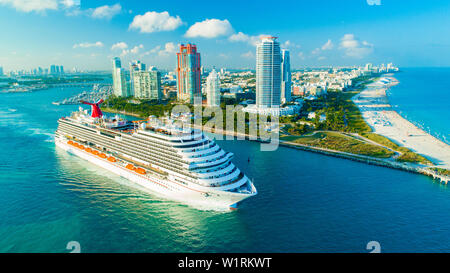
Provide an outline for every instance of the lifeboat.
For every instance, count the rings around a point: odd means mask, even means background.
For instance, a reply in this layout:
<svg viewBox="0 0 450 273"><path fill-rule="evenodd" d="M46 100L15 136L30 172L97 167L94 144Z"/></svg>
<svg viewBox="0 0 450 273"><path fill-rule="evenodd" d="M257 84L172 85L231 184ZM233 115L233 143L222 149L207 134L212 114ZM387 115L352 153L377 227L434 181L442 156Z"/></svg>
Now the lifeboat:
<svg viewBox="0 0 450 273"><path fill-rule="evenodd" d="M69 140L67 143L67 144L72 145L73 145L73 141Z"/></svg>
<svg viewBox="0 0 450 273"><path fill-rule="evenodd" d="M92 154L93 154L98 156L100 153L98 151L94 150L93 149Z"/></svg>
<svg viewBox="0 0 450 273"><path fill-rule="evenodd" d="M91 151L92 153L92 149L90 148L86 148L85 151L90 153Z"/></svg>
<svg viewBox="0 0 450 273"><path fill-rule="evenodd" d="M79 147L79 144L75 142L76 143L73 143L74 148L75 147Z"/></svg>
<svg viewBox="0 0 450 273"><path fill-rule="evenodd" d="M106 154L102 153L98 155L100 156L98 157L102 157L100 158L106 159L107 158Z"/></svg>
<svg viewBox="0 0 450 273"><path fill-rule="evenodd" d="M85 147L83 145L79 145L78 148L82 149L80 150L85 150Z"/></svg>
<svg viewBox="0 0 450 273"><path fill-rule="evenodd" d="M107 160L111 162L116 162L116 159L114 157L110 156L110 158L109 156Z"/></svg>
<svg viewBox="0 0 450 273"><path fill-rule="evenodd" d="M135 167L131 164L129 164L125 167L130 170L135 170Z"/></svg>
<svg viewBox="0 0 450 273"><path fill-rule="evenodd" d="M136 171L136 172L143 175L147 173L146 172L143 168L138 168L134 170Z"/></svg>

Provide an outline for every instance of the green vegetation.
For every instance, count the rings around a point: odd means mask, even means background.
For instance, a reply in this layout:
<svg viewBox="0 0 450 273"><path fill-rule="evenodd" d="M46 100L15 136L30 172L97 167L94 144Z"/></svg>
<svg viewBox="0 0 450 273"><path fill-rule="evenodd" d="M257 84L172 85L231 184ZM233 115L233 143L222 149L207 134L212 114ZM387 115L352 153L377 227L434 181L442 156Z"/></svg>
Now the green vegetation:
<svg viewBox="0 0 450 273"><path fill-rule="evenodd" d="M389 158L393 156L394 152L384 148L377 145L371 144L358 140L355 138L338 133L330 132L322 132L318 133L315 133L312 135L303 136L299 137L284 137L281 139L290 141L301 144L317 147L335 150L355 154L369 156L379 158Z"/></svg>
<svg viewBox="0 0 450 273"><path fill-rule="evenodd" d="M110 111L113 112L124 112L139 116L143 118L146 118L151 115L154 115L158 117L164 116L165 112L170 112L175 105L169 103L163 104L155 100L147 100L137 101L140 103L134 103L130 101L136 101L136 99L119 97L112 95L104 102L104 106L101 108L106 112Z"/></svg>
<svg viewBox="0 0 450 273"><path fill-rule="evenodd" d="M431 168L431 170L435 171L439 174L441 175L450 176L450 170L441 168Z"/></svg>
<svg viewBox="0 0 450 273"><path fill-rule="evenodd" d="M397 158L397 161L403 162L418 163L428 165L432 165L433 163L424 157L418 154L411 151L409 151L402 154L402 155Z"/></svg>

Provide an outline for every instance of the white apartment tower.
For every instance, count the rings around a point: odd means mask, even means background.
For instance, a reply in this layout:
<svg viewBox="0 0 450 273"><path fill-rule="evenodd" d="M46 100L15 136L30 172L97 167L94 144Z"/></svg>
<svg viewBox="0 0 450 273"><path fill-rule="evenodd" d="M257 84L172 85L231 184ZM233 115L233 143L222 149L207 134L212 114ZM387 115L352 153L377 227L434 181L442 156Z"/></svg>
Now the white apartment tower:
<svg viewBox="0 0 450 273"><path fill-rule="evenodd" d="M283 49L282 52L282 56L281 73L282 77L281 96L281 102L283 103L290 102L291 100L291 89L292 83L291 78L290 59L290 55L288 50Z"/></svg>
<svg viewBox="0 0 450 273"><path fill-rule="evenodd" d="M280 46L275 37L269 37L262 37L261 42L257 45L256 54L256 108L277 108L280 106L281 98L281 57Z"/></svg>
<svg viewBox="0 0 450 273"><path fill-rule="evenodd" d="M162 98L161 85L161 77L160 73L156 68L152 67L149 71L133 71L133 77L134 95L136 98L149 99L159 100Z"/></svg>
<svg viewBox="0 0 450 273"><path fill-rule="evenodd" d="M207 83L207 106L212 107L216 106L220 106L220 80L218 74L214 68L210 73L207 78L206 85Z"/></svg>
<svg viewBox="0 0 450 273"><path fill-rule="evenodd" d="M113 86L114 94L118 97L127 97L130 95L128 91L125 72L123 68L121 66L121 62L120 58L116 57L112 59L113 69L113 75L112 73L113 79Z"/></svg>

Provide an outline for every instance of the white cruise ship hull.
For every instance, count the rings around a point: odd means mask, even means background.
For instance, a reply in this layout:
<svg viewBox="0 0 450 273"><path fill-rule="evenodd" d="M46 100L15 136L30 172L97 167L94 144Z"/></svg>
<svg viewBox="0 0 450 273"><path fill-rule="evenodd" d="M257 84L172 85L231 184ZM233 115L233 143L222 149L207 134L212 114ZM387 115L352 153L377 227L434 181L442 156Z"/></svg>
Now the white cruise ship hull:
<svg viewBox="0 0 450 273"><path fill-rule="evenodd" d="M78 149L68 144L63 140L56 138L55 143L57 146L70 153L88 161L94 164L110 171L115 174L123 177L141 186L150 192L162 197L173 200L207 209L234 209L240 201L257 194L256 190L252 183L248 180L249 186L252 190L251 193L241 193L210 189L206 190L202 189L197 189L151 175L141 175L122 166L118 163L111 162L105 159L96 156L83 150Z"/></svg>

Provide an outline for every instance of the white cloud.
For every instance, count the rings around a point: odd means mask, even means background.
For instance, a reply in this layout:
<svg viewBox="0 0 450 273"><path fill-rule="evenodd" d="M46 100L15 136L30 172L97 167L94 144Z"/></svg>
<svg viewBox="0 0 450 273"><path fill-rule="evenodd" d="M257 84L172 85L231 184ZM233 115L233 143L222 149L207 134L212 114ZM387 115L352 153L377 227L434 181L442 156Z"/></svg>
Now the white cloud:
<svg viewBox="0 0 450 273"><path fill-rule="evenodd" d="M145 48L144 47L141 43L140 45L134 47L130 49L123 49L121 55L122 57L130 54L134 54L135 55L139 53L141 49Z"/></svg>
<svg viewBox="0 0 450 273"><path fill-rule="evenodd" d="M109 20L113 17L118 14L122 11L122 8L120 4L118 2L117 4L110 6L106 5L98 7L94 9L90 9L89 11L91 12L91 17L98 19L105 19Z"/></svg>
<svg viewBox="0 0 450 273"><path fill-rule="evenodd" d="M64 8L72 8L80 6L80 0L62 0L61 3Z"/></svg>
<svg viewBox="0 0 450 273"><path fill-rule="evenodd" d="M252 51L248 51L248 52L241 54L241 57L245 58L249 58L250 59L255 58L255 57Z"/></svg>
<svg viewBox="0 0 450 273"><path fill-rule="evenodd" d="M246 42L253 46L256 46L259 42L261 37L266 36L271 36L263 34L252 36L245 34L241 32L236 33L238 34L234 34L229 37L228 40L232 42Z"/></svg>
<svg viewBox="0 0 450 273"><path fill-rule="evenodd" d="M218 56L224 59L229 59L230 55L228 54L222 53L221 52Z"/></svg>
<svg viewBox="0 0 450 273"><path fill-rule="evenodd" d="M33 12L44 12L47 10L57 10L58 8L58 0L0 0L0 4L3 5L7 5L12 7L19 11L26 12L26 13Z"/></svg>
<svg viewBox="0 0 450 273"><path fill-rule="evenodd" d="M323 56L322 56L318 57L318 59L319 61L324 60L327 58Z"/></svg>
<svg viewBox="0 0 450 273"><path fill-rule="evenodd" d="M119 42L115 44L111 47L111 50L121 49L122 50L128 48L128 45L124 42Z"/></svg>
<svg viewBox="0 0 450 273"><path fill-rule="evenodd" d="M320 48L318 48L314 49L311 53L311 54L316 55L320 53Z"/></svg>
<svg viewBox="0 0 450 273"><path fill-rule="evenodd" d="M241 32L239 32L234 34L229 37L229 40L233 42L248 42L250 40L250 36Z"/></svg>
<svg viewBox="0 0 450 273"><path fill-rule="evenodd" d="M98 47L102 47L105 45L102 42L98 41L99 42L91 43L86 42L73 45L73 48L83 48Z"/></svg>
<svg viewBox="0 0 450 273"><path fill-rule="evenodd" d="M373 44L368 43L367 41L359 42L359 40L353 35L355 34L345 34L341 39L340 48L344 50L345 50L345 55L349 57L357 58L361 59L373 52Z"/></svg>
<svg viewBox="0 0 450 273"><path fill-rule="evenodd" d="M196 37L211 38L215 38L221 36L228 35L233 32L232 26L228 20L211 19L207 19L203 21L196 23L189 28L185 35L187 37Z"/></svg>
<svg viewBox="0 0 450 273"><path fill-rule="evenodd" d="M160 13L151 11L153 12L148 12L143 15L139 15L135 16L132 22L129 27L131 29L136 29L143 33L150 33L164 31L170 31L175 29L182 25L183 23L179 16L173 17L166 11Z"/></svg>
<svg viewBox="0 0 450 273"><path fill-rule="evenodd" d="M159 53L157 53L161 56L166 55L175 54L176 50L175 44L173 42L170 42L166 43L163 50L159 51Z"/></svg>
<svg viewBox="0 0 450 273"><path fill-rule="evenodd" d="M330 39L320 48L323 50L329 50L333 49L334 46L331 40Z"/></svg>

